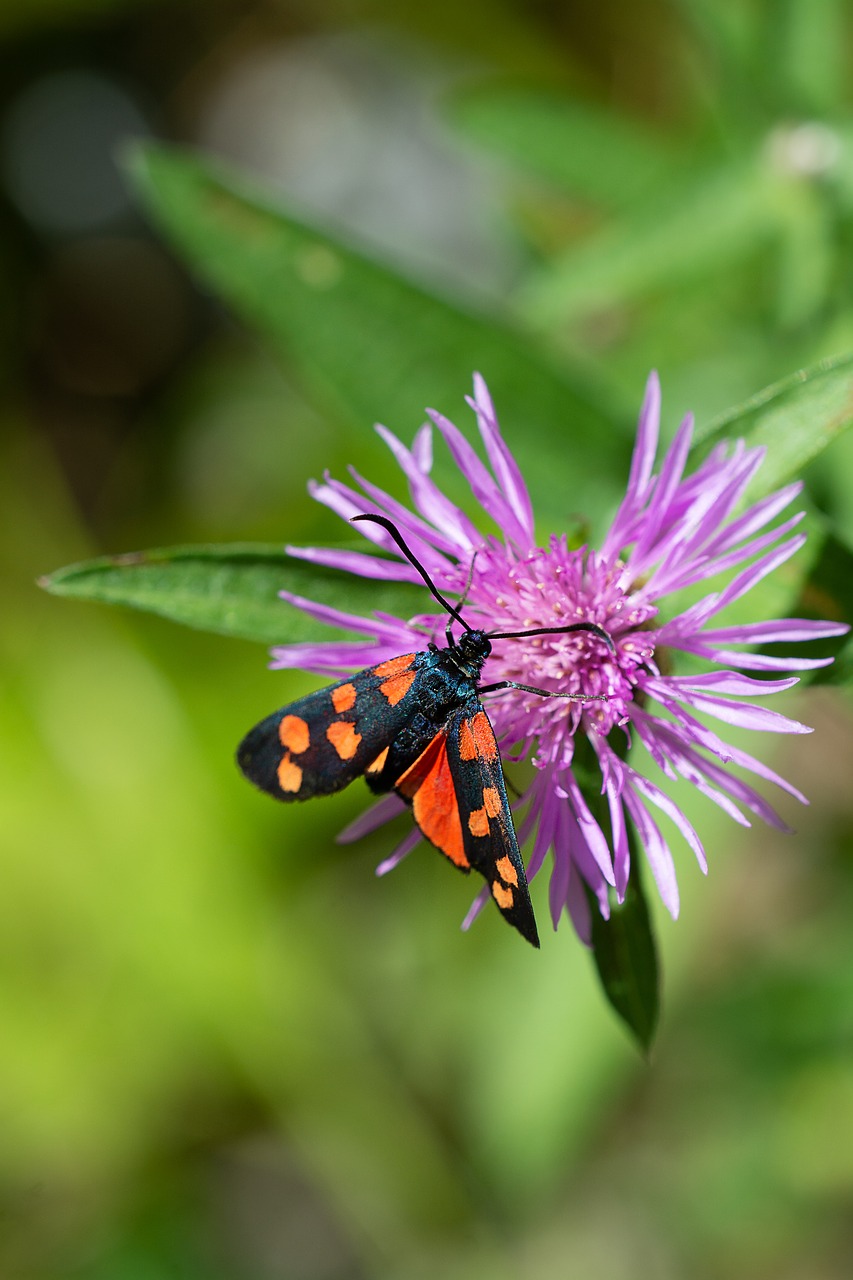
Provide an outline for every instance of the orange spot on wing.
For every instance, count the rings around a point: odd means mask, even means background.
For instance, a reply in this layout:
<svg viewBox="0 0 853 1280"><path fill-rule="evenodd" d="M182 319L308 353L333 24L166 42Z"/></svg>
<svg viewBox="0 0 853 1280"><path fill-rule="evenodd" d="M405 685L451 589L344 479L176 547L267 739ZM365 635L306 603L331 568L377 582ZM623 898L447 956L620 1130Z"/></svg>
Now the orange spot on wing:
<svg viewBox="0 0 853 1280"><path fill-rule="evenodd" d="M355 727L353 723L340 720L329 725L326 731L327 738L341 759L346 760L352 759L363 736L355 732Z"/></svg>
<svg viewBox="0 0 853 1280"><path fill-rule="evenodd" d="M499 907L504 910L511 908L513 904L513 894L512 890L506 887L496 880L492 882L491 889L492 894Z"/></svg>
<svg viewBox="0 0 853 1280"><path fill-rule="evenodd" d="M489 823L487 814L485 808L480 808L471 812L469 816L468 823L469 831L476 837L483 837L488 835L489 831Z"/></svg>
<svg viewBox="0 0 853 1280"><path fill-rule="evenodd" d="M496 869L504 882L514 886L518 886L518 877L516 869L508 856L505 856L496 862Z"/></svg>
<svg viewBox="0 0 853 1280"><path fill-rule="evenodd" d="M282 759L277 770L279 785L283 791L294 794L300 790L302 782L303 770L293 761L288 753Z"/></svg>
<svg viewBox="0 0 853 1280"><path fill-rule="evenodd" d="M384 678L401 674L410 668L416 655L414 654L407 654L387 661L377 666L373 669L375 675Z"/></svg>
<svg viewBox="0 0 853 1280"><path fill-rule="evenodd" d="M416 672L410 670L390 678L380 685L380 690L391 706L395 706L406 694L414 681Z"/></svg>
<svg viewBox="0 0 853 1280"><path fill-rule="evenodd" d="M468 720L463 720L460 725L459 740L459 746L460 756L462 760L468 761L476 758L477 752L476 743Z"/></svg>
<svg viewBox="0 0 853 1280"><path fill-rule="evenodd" d="M486 811L489 817L495 817L501 812L502 803L500 794L496 787L485 787L483 793L483 800Z"/></svg>
<svg viewBox="0 0 853 1280"><path fill-rule="evenodd" d="M470 722L470 726L473 738L476 744L477 753L480 758L486 760L494 760L498 758L498 750L493 731L485 711L479 710Z"/></svg>
<svg viewBox="0 0 853 1280"><path fill-rule="evenodd" d="M412 800L415 820L422 833L457 866L467 869L470 865L464 851L461 822L447 754L446 734L440 732L398 781L395 788L404 796Z"/></svg>
<svg viewBox="0 0 853 1280"><path fill-rule="evenodd" d="M386 747L380 754L368 767L366 772L371 774L381 772L384 767L388 755L389 747Z"/></svg>
<svg viewBox="0 0 853 1280"><path fill-rule="evenodd" d="M285 715L279 725L279 738L282 745L287 749L295 754L300 754L307 750L310 740L310 735L307 723L300 717L293 715Z"/></svg>
<svg viewBox="0 0 853 1280"><path fill-rule="evenodd" d="M350 710L355 703L356 699L356 690L353 684L347 683L332 690L332 700L336 712L341 713Z"/></svg>
<svg viewBox="0 0 853 1280"><path fill-rule="evenodd" d="M461 759L467 761L477 758L488 761L497 760L498 750L493 731L485 711L479 710L471 720L463 720L460 725L459 736L459 750Z"/></svg>

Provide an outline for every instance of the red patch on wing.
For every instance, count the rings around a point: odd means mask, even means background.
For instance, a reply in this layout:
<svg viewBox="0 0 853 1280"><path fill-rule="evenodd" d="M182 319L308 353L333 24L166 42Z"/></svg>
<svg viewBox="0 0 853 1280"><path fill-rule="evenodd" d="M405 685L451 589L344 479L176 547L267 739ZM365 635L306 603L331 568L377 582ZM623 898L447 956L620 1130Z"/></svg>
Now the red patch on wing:
<svg viewBox="0 0 853 1280"><path fill-rule="evenodd" d="M438 733L425 750L396 783L396 790L412 801L415 820L422 833L457 866L466 868L470 865L465 854L460 816L448 759L446 733Z"/></svg>

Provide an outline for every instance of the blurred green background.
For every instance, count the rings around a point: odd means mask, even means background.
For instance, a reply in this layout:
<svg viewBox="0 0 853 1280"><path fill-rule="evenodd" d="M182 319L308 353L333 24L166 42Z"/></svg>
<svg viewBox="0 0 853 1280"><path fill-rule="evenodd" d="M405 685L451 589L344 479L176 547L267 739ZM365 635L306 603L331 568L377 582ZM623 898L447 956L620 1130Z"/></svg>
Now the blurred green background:
<svg viewBox="0 0 853 1280"><path fill-rule="evenodd" d="M85 556L177 542L333 540L340 528L305 496L306 479L348 464L403 492L369 426L375 418L410 437L427 401L465 425L472 368L491 378L506 437L528 464L544 534L586 514L601 523L619 491L647 368L661 370L667 434L690 407L701 424L794 369L853 347L851 12L844 0L608 0L593 7L519 0L404 6L378 0L5 0L0 11L0 376L2 380L2 890L0 894L0 1276L105 1280L342 1280L459 1277L839 1280L853 1271L853 966L849 702L839 689L817 689L789 704L817 733L760 749L813 800L808 811L782 806L797 835L738 830L704 808L690 808L710 853L707 883L681 848L682 920L658 919L666 982L661 1036L646 1065L603 1001L589 959L566 925L534 954L489 913L462 936L470 886L422 849L382 882L372 876L395 832L343 850L333 837L364 803L360 790L286 812L250 791L232 766L234 744L254 721L317 681L267 670L263 648L39 594L36 576ZM241 295L216 249L177 252L144 218L118 163L130 138L186 143L246 173L299 228L318 227L385 265L361 297L392 297L398 320L381 333L325 296L339 260L320 237L291 246L299 290ZM844 437L808 470L812 508L853 536L853 441ZM549 420L547 450L529 442L538 420Z"/></svg>

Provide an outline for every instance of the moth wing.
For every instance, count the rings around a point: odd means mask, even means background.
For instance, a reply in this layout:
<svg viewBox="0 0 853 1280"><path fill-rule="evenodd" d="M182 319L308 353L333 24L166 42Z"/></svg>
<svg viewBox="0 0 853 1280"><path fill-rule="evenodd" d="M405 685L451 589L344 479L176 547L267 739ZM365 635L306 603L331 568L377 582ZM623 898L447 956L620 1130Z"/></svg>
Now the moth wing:
<svg viewBox="0 0 853 1280"><path fill-rule="evenodd" d="M244 775L260 789L283 801L303 800L341 790L376 762L412 714L411 693L422 654L415 653L392 659L308 695L269 715L246 734L237 751L237 762Z"/></svg>
<svg viewBox="0 0 853 1280"><path fill-rule="evenodd" d="M442 729L396 783L396 791L411 803L416 823L425 837L457 866L466 872L472 868L484 876L500 912L534 947L540 944L523 861L520 853L504 781L500 755L492 727L478 697L451 712Z"/></svg>

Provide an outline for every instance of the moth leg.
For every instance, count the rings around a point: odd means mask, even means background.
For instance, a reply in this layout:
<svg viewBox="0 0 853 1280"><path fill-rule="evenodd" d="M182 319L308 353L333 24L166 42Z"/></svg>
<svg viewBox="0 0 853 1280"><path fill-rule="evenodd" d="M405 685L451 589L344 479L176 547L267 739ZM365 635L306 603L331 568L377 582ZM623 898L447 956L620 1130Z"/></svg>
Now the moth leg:
<svg viewBox="0 0 853 1280"><path fill-rule="evenodd" d="M575 701L607 700L607 695L589 695L566 693L550 691L508 680L504 680L490 685L477 687L477 693L481 694L508 689L514 689L531 693L550 698L563 698Z"/></svg>

